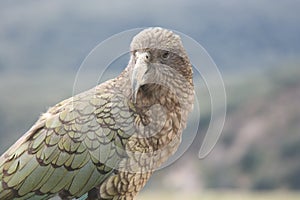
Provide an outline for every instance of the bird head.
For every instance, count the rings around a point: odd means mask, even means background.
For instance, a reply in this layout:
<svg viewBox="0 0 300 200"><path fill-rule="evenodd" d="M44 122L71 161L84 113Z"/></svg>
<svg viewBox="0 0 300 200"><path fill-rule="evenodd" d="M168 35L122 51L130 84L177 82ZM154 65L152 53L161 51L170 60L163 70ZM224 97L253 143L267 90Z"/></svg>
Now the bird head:
<svg viewBox="0 0 300 200"><path fill-rule="evenodd" d="M130 62L131 72L131 82L133 94L133 101L136 102L138 91L143 90L150 93L157 89L160 86L173 87L175 82L178 84L188 84L192 87L192 67L181 41L180 36L172 32L172 31L157 27L146 29L137 34L133 39L130 46L131 56ZM181 79L182 83L179 83Z"/></svg>

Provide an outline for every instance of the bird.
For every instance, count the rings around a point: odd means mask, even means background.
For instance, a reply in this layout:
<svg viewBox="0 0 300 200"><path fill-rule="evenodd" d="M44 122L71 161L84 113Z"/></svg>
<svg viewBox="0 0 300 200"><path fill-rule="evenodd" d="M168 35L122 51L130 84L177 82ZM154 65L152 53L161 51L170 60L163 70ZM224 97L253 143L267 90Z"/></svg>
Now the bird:
<svg viewBox="0 0 300 200"><path fill-rule="evenodd" d="M193 72L191 63L179 35L170 30L158 27L150 27L143 30L133 37L129 49L129 60L127 65L119 75L88 90L73 96L49 108L25 134L5 152L0 157L0 200L17 199L27 199L32 200L57 198L64 199L78 199L133 200L153 173L176 152L180 144L183 130L186 129L188 117L193 108L194 100Z"/></svg>

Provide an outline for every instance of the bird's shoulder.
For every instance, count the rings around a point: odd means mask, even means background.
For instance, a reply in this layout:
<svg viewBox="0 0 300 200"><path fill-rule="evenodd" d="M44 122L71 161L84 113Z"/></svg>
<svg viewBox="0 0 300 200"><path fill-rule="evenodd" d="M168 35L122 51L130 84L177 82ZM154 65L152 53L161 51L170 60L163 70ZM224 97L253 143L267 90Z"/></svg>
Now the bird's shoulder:
<svg viewBox="0 0 300 200"><path fill-rule="evenodd" d="M6 185L6 188L22 188L19 195L27 193L31 191L38 191L41 193L55 193L56 190L66 189L72 195L79 196L84 192L88 191L93 185L87 184L88 176L84 177L80 176L85 171L92 175L98 174L95 183L99 183L113 171L113 169L125 155L124 146L131 133L135 132L134 121L134 107L126 97L126 95L105 85L99 85L99 86L65 100L48 109L38 120L25 135L18 140L1 158L0 169L5 173L1 175ZM48 172L68 174L61 184L51 184L58 186L51 188L46 186L58 180L48 177ZM37 183L30 188L24 183L39 176L44 176L40 183ZM77 186L73 188L73 185L83 184L81 188L87 188L80 191L76 190ZM48 170L45 174L41 169ZM77 180L79 176L82 180Z"/></svg>

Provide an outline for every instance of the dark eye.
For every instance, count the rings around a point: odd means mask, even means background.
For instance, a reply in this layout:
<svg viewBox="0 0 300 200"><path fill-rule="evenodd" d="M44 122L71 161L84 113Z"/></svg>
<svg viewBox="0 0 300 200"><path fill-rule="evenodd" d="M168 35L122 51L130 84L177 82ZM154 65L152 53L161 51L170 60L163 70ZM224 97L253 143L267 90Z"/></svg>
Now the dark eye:
<svg viewBox="0 0 300 200"><path fill-rule="evenodd" d="M170 54L170 52L166 51L167 52L163 52L161 56L163 59L168 59Z"/></svg>

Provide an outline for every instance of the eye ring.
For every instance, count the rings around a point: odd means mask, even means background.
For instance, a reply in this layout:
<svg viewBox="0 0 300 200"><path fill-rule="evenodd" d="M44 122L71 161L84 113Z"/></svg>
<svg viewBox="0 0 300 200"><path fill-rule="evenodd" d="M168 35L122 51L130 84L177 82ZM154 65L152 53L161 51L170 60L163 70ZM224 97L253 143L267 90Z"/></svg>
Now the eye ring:
<svg viewBox="0 0 300 200"><path fill-rule="evenodd" d="M170 52L168 51L166 51L162 53L161 57L164 59L168 59L170 55Z"/></svg>

